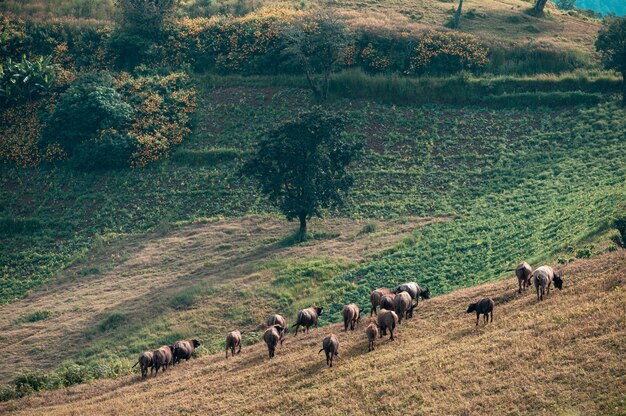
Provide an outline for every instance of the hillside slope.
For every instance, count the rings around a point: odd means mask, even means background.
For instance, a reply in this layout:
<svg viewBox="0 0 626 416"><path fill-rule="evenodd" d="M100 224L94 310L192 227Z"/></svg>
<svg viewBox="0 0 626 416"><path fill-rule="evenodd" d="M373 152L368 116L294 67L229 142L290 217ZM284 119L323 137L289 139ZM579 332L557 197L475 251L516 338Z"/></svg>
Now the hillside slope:
<svg viewBox="0 0 626 416"><path fill-rule="evenodd" d="M377 232L361 233L364 222L338 219L312 222L313 233L322 236L302 244L290 244L292 229L287 223L264 216L250 216L234 220L219 220L187 226L164 234L122 238L105 245L81 262L59 274L53 284L28 298L0 307L0 344L13 349L12 359L0 367L0 381L7 382L17 373L32 370L50 370L65 360L110 356L134 358L137 351L202 332L205 348L212 352L221 347L223 334L231 325L255 329L265 316L278 309L287 316L310 302L317 302L328 292L322 286L327 278L391 246L417 228L434 221L430 219L408 218L402 221L367 221L379 227ZM296 290L281 283L286 270L289 274L289 286L300 286L297 281L300 270L315 281L307 282L305 290ZM43 311L50 316L34 323L24 318ZM256 306L249 314L240 299Z"/></svg>
<svg viewBox="0 0 626 416"><path fill-rule="evenodd" d="M28 415L99 414L390 414L620 414L626 405L623 394L626 388L626 324L623 309L626 302L626 251L621 250L588 260L579 260L562 267L565 278L564 290L552 292L543 303L538 303L532 291L518 296L513 278L456 291L421 304L415 318L399 327L396 341L378 341L375 352L368 354L363 332L365 320L354 333L342 333L338 325L317 329L304 336L291 335L272 361L268 361L263 344L245 348L237 358L225 360L222 354L202 357L177 367L161 376L142 382L136 376L104 381L0 404L0 412ZM494 324L474 327L474 315L465 315L466 304L485 295L492 296L496 303ZM325 368L322 356L317 354L322 338L329 332L338 333L341 345L334 369Z"/></svg>

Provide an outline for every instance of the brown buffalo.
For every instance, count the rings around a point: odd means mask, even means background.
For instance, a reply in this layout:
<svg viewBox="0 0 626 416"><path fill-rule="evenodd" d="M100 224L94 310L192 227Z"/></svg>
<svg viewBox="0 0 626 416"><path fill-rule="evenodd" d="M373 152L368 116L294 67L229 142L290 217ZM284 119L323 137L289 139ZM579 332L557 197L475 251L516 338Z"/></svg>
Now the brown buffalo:
<svg viewBox="0 0 626 416"><path fill-rule="evenodd" d="M394 300L396 295L392 293L385 295L381 298L380 303L380 305L381 309L394 310Z"/></svg>
<svg viewBox="0 0 626 416"><path fill-rule="evenodd" d="M476 312L476 326L478 326L480 314L484 314L484 323L487 324L489 314L491 314L491 322L493 322L493 317L494 301L490 298L484 298L478 302L469 305L468 309L467 309L466 313Z"/></svg>
<svg viewBox="0 0 626 416"><path fill-rule="evenodd" d="M522 293L522 290L526 291L527 287L531 287L532 268L527 262L523 262L518 265L515 270L515 273L518 280L518 293Z"/></svg>
<svg viewBox="0 0 626 416"><path fill-rule="evenodd" d="M306 332L308 333L310 327L313 326L317 327L318 323L318 318L322 313L323 307L311 307L306 309L299 311L297 315L297 322L291 327L296 327L295 335L297 335L300 326L306 327Z"/></svg>
<svg viewBox="0 0 626 416"><path fill-rule="evenodd" d="M242 337L240 331L232 331L227 334L226 341L226 358L228 358L228 350L231 349L231 356L235 356L235 351L238 347L237 355L241 352L242 341Z"/></svg>
<svg viewBox="0 0 626 416"><path fill-rule="evenodd" d="M287 328L286 321L284 317L278 314L274 314L274 315L269 316L267 320L267 327L270 327L274 325L278 325L282 327L283 329L281 332L280 342L281 346L282 347L285 337L285 333L287 332Z"/></svg>
<svg viewBox="0 0 626 416"><path fill-rule="evenodd" d="M376 324L372 322L368 326L365 331L368 341L368 352L370 352L374 350L374 346L375 340L379 333L378 328Z"/></svg>
<svg viewBox="0 0 626 416"><path fill-rule="evenodd" d="M390 332L390 340L394 340L393 332L398 322L398 318L397 314L393 311L384 309L381 309L377 316L377 320L378 326L380 333L380 338L387 335L387 328Z"/></svg>
<svg viewBox="0 0 626 416"><path fill-rule="evenodd" d="M270 359L274 357L275 353L275 348L278 343L280 339L280 334L284 329L279 325L273 325L265 330L263 337L264 340L267 345Z"/></svg>
<svg viewBox="0 0 626 416"><path fill-rule="evenodd" d="M134 364L132 368L139 364L141 369L141 377L146 379L148 370L149 368L152 375L154 365L153 356L153 351L145 351L140 354L137 363Z"/></svg>
<svg viewBox="0 0 626 416"><path fill-rule="evenodd" d="M347 331L349 326L352 331L360 320L363 309L359 309L356 304L352 303L344 306L342 311L344 326L344 330Z"/></svg>
<svg viewBox="0 0 626 416"><path fill-rule="evenodd" d="M181 359L189 360L195 352L195 349L201 345L199 341L195 339L185 340L178 341L174 344L173 355L173 363L174 365L180 362Z"/></svg>
<svg viewBox="0 0 626 416"><path fill-rule="evenodd" d="M155 378L157 375L159 370L161 367L163 372L166 371L167 367L173 364L173 355L174 345L167 346L163 346L153 352L153 363L155 371Z"/></svg>
<svg viewBox="0 0 626 416"><path fill-rule="evenodd" d="M380 306L380 301L383 296L391 293L391 290L388 288L379 288L371 292L370 298L371 304L370 316L371 316L377 312L377 307Z"/></svg>
<svg viewBox="0 0 626 416"><path fill-rule="evenodd" d="M399 324L402 320L404 318L408 319L412 317L414 307L417 306L413 302L411 297L409 293L405 292L400 292L395 296L394 301L394 310L398 316Z"/></svg>
<svg viewBox="0 0 626 416"><path fill-rule="evenodd" d="M338 355L339 342L337 338L334 334L330 334L324 338L323 343L322 349L319 350L318 354L325 351L327 365L332 368L333 364L333 357Z"/></svg>

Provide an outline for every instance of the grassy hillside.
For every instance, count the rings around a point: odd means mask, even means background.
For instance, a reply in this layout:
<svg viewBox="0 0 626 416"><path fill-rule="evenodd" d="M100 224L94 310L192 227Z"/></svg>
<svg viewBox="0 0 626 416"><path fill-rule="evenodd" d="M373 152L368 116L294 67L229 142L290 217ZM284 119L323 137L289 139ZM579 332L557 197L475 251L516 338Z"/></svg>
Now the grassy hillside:
<svg viewBox="0 0 626 416"><path fill-rule="evenodd" d="M351 134L368 146L366 155L355 168L358 182L345 210L330 215L358 218L393 218L403 216L458 216L449 234L428 228L428 240L420 237L415 240L436 250L436 257L407 264L407 270L419 270L429 282L439 275L458 284L497 277L497 271L523 257L544 256L577 244L586 234L606 230L609 218L621 208L617 205L624 199L624 110L610 104L590 108L497 110L483 107L420 107L385 105L367 101L337 101L332 107L344 110L353 118ZM182 145L170 160L145 169L106 173L84 173L61 167L20 169L5 165L0 179L2 216L0 231L6 249L1 253L3 293L0 301L9 301L48 280L58 270L73 263L101 241L167 227L178 222L204 218L274 212L253 186L235 173L258 133L285 119L295 105L305 108L310 104L308 94L302 90L271 88L231 88L203 91L193 139ZM464 248L457 255L446 251L446 244ZM469 256L470 261L459 261L459 256ZM515 240L524 236L524 245Z"/></svg>
<svg viewBox="0 0 626 416"><path fill-rule="evenodd" d="M367 146L364 158L353 167L357 182L344 211L326 213L343 225L321 225L312 242L300 248L289 238L295 227L281 220L252 184L235 173L260 132L285 119L295 106L305 108L311 104L307 91L274 87L230 87L213 89L203 88L193 136L168 161L139 170L79 173L62 165L30 169L2 167L3 247L2 301L7 302L28 293L26 300L3 306L1 341L21 351L0 371L0 377L7 382L20 370L57 367L63 360L128 359L143 348L202 333L208 352L218 350L224 331L233 327L256 327L270 310L278 310L292 316L298 308L318 302L328 310L322 322L337 321L342 304L365 298L372 288L412 279L429 286L436 295L501 277L522 258L534 262L560 258L562 262L599 253L610 247L611 219L624 209L626 170L625 111L609 103L597 106L551 109L389 105L368 101L337 100L330 107L345 110L352 119L349 133ZM260 307L252 317L238 301L244 297ZM419 217L447 218L447 222L425 223ZM345 255L337 243L351 240ZM259 214L270 215L261 220L240 217ZM62 350L50 356L49 348Z"/></svg>
<svg viewBox="0 0 626 416"><path fill-rule="evenodd" d="M95 358L132 358L136 352L158 344L169 343L187 335L203 333L204 351L218 351L222 348L223 334L234 327L255 331L266 316L277 310L289 315L331 294L325 286L335 275L369 259L409 235L415 229L433 220L406 217L403 221L360 221L340 219L312 223L314 240L296 245L290 229L281 222L268 217L253 216L236 219L208 221L162 234L153 234L106 243L78 264L61 273L53 284L26 299L5 306L0 321L0 342L16 349L13 359L0 369L0 379L8 381L18 372L55 368L64 360L84 361ZM372 229L363 233L366 224Z"/></svg>
<svg viewBox="0 0 626 416"><path fill-rule="evenodd" d="M562 267L565 275L565 289L552 293L540 304L532 292L516 294L517 282L512 278L457 291L422 303L415 317L398 328L396 341L378 340L375 352L369 353L363 331L367 318L354 333L345 334L337 324L314 330L307 335L290 336L271 362L263 345L246 347L237 358L225 360L222 354L205 356L169 370L163 375L143 382L135 375L38 395L19 401L0 404L0 412L29 415L44 414L51 415L74 414L79 409L83 413L174 414L328 414L330 408L334 414L510 414L623 414L625 381L624 354L624 320L626 252L622 250L589 260L579 260ZM493 324L474 327L474 315L464 314L467 304L483 296L492 296L496 304ZM325 367L322 356L317 354L323 337L331 331L339 335L340 353L332 370Z"/></svg>
<svg viewBox="0 0 626 416"><path fill-rule="evenodd" d="M585 16L560 10L548 5L550 16L544 20L527 15L525 11L532 6L532 2L525 0L484 0L479 2L473 1L465 3L461 29L497 44L530 44L543 47L590 51L600 23ZM446 26L452 15L452 10L457 2L434 0L373 0L367 1L341 0L326 0L318 2L302 2L297 5L305 8L320 5L335 10L355 29L365 28L383 32L387 31L394 32L413 33ZM23 1L7 0L0 5L0 11L9 11L24 17L40 20L55 19L84 21L90 19L109 21L114 18L114 2L110 0L31 0ZM220 0L213 2L191 0L181 2L180 15L205 16L218 13L243 14L267 4L280 2L269 0L260 2L249 0L237 1Z"/></svg>

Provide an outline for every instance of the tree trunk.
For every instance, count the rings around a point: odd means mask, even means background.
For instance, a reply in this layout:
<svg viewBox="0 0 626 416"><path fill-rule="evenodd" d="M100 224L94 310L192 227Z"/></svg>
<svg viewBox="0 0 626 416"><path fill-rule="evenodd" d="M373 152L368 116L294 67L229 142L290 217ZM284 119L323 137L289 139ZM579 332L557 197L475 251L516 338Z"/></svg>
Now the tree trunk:
<svg viewBox="0 0 626 416"><path fill-rule="evenodd" d="M463 0L459 0L459 5L454 15L453 26L453 28L458 28L460 25L460 19L462 11Z"/></svg>
<svg viewBox="0 0 626 416"><path fill-rule="evenodd" d="M622 75L622 95L623 93L622 102L622 106L626 107L626 72L623 72Z"/></svg>
<svg viewBox="0 0 626 416"><path fill-rule="evenodd" d="M307 225L306 220L307 222L307 217L306 213L302 214L302 212L299 216L300 225L299 232L299 236L300 242L303 242L305 238L307 230Z"/></svg>
<svg viewBox="0 0 626 416"><path fill-rule="evenodd" d="M533 10L534 14L539 15L543 15L544 13L544 9L547 2L547 0L537 0L536 4L535 5L532 10Z"/></svg>

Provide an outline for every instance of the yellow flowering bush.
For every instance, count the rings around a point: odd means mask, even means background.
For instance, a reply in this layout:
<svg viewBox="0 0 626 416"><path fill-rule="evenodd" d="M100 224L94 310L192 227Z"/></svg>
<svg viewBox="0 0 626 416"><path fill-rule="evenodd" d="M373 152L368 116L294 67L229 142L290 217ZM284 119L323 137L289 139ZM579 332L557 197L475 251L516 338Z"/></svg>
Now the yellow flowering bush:
<svg viewBox="0 0 626 416"><path fill-rule="evenodd" d="M368 43L368 45L362 50L360 54L362 66L367 70L371 72L383 72L387 70L390 66L390 62L389 57L384 55L373 46L372 43Z"/></svg>
<svg viewBox="0 0 626 416"><path fill-rule="evenodd" d="M124 74L121 90L135 110L127 134L133 138L135 149L130 158L130 164L134 167L143 167L150 163L163 157L167 157L173 148L191 134L190 124L192 115L196 107L195 90L188 86L188 79L185 73L175 73L165 76L143 76L136 78L131 78Z"/></svg>
<svg viewBox="0 0 626 416"><path fill-rule="evenodd" d="M187 62L199 70L211 68L224 72L252 73L277 72L281 60L280 51L281 29L305 12L278 5L264 7L243 17L218 16L210 18L186 18L180 19L166 29L166 41L156 48L160 49L161 64L168 66L177 66Z"/></svg>
<svg viewBox="0 0 626 416"><path fill-rule="evenodd" d="M487 64L488 60L488 49L480 43L478 38L472 35L438 31L428 31L419 40L417 46L413 49L413 54L410 60L410 67L407 73L451 73L463 70L475 70Z"/></svg>

